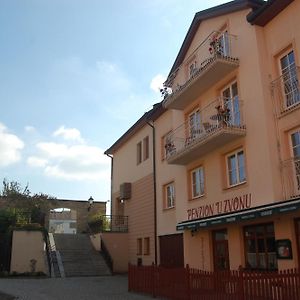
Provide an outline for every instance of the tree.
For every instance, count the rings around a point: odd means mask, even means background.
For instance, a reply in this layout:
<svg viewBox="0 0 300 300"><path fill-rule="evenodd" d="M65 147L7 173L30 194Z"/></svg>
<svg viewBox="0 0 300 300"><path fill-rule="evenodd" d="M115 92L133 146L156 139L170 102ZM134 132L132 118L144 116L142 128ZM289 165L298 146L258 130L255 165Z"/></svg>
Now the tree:
<svg viewBox="0 0 300 300"><path fill-rule="evenodd" d="M56 198L46 194L42 193L36 193L32 195L29 189L29 185L27 184L24 189L19 182L15 181L8 181L7 179L3 179L3 185L2 190L0 193L0 197L6 198L8 201L8 208L13 209L17 216L19 222L43 223L43 217L51 207L51 203L49 200L55 201Z"/></svg>

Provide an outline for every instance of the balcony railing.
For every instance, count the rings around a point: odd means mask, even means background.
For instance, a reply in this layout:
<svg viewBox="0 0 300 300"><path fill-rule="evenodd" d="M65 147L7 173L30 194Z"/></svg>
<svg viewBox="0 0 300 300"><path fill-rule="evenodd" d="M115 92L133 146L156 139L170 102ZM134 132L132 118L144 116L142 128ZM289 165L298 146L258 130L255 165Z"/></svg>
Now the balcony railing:
<svg viewBox="0 0 300 300"><path fill-rule="evenodd" d="M286 200L292 199L298 197L300 197L300 157L296 158L293 158L282 162L282 175L284 183L284 187L285 197Z"/></svg>
<svg viewBox="0 0 300 300"><path fill-rule="evenodd" d="M197 97L223 78L233 70L239 66L239 60L237 57L237 46L236 48L237 37L226 32L222 33L214 31L199 45L193 53L187 57L184 61L169 77L165 84L168 92L165 97L164 104L165 108L183 109Z"/></svg>
<svg viewBox="0 0 300 300"><path fill-rule="evenodd" d="M106 232L128 232L128 216L116 215L102 215L99 219L92 221L91 220L88 224L90 229L93 233Z"/></svg>
<svg viewBox="0 0 300 300"><path fill-rule="evenodd" d="M279 117L288 112L300 106L300 88L299 84L300 72L300 68L293 64L292 66L285 70L284 74L272 82L271 86L272 86L273 95L275 100L276 114Z"/></svg>
<svg viewBox="0 0 300 300"><path fill-rule="evenodd" d="M169 134L165 139L165 155L168 163L185 165L197 158L209 152L246 134L246 129L243 118L242 102L240 100L238 96L231 98L225 98L221 97L208 105L200 111L196 122L194 121L192 125L190 119L189 119Z"/></svg>

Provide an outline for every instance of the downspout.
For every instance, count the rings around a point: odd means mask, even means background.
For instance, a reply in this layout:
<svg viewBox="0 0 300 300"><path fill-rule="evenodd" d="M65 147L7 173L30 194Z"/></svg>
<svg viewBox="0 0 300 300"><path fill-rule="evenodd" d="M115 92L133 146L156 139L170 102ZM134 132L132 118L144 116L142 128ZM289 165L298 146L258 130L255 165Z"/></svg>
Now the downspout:
<svg viewBox="0 0 300 300"><path fill-rule="evenodd" d="M112 202L113 198L112 200L113 196L113 156L109 154L105 153L107 156L111 158L111 188L110 195L111 193L110 198L110 215L112 215Z"/></svg>
<svg viewBox="0 0 300 300"><path fill-rule="evenodd" d="M153 163L153 179L154 199L154 237L155 257L155 265L157 265L157 206L156 179L156 160L155 141L155 132L154 121L152 121L152 124L147 121L147 123L152 129L152 141Z"/></svg>

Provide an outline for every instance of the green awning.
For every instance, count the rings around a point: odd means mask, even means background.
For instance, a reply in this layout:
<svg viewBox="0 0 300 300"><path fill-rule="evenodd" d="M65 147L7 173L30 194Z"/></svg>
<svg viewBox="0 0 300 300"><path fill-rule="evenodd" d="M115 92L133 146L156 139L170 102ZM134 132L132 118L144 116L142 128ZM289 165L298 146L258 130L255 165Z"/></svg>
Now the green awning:
<svg viewBox="0 0 300 300"><path fill-rule="evenodd" d="M196 230L213 226L220 225L229 224L244 221L252 220L258 218L264 217L271 216L276 214L285 213L296 211L300 208L300 198L291 200L279 202L248 209L238 212L219 215L213 216L208 218L204 218L185 221L178 223L176 227L177 230L183 230L185 229Z"/></svg>

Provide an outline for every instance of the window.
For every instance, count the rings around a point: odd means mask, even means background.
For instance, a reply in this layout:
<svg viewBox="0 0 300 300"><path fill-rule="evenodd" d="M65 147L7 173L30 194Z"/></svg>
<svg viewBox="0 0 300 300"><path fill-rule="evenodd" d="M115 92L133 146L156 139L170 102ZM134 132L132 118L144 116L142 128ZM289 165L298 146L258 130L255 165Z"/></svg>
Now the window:
<svg viewBox="0 0 300 300"><path fill-rule="evenodd" d="M142 255L142 242L143 242L142 238L138 238L137 241L137 255Z"/></svg>
<svg viewBox="0 0 300 300"><path fill-rule="evenodd" d="M176 149L175 147L173 138L174 138L171 133L172 132L170 132L163 136L162 141L162 159L168 158L170 156L175 153L176 153Z"/></svg>
<svg viewBox="0 0 300 300"><path fill-rule="evenodd" d="M234 186L242 183L246 181L245 164L244 152L243 150L239 150L227 156L227 163L228 181L228 185L230 186Z"/></svg>
<svg viewBox="0 0 300 300"><path fill-rule="evenodd" d="M241 117L239 104L239 100L237 82L234 82L227 87L222 91L223 107L223 111L227 114L223 117L226 117L222 120L224 121L229 125L241 126Z"/></svg>
<svg viewBox="0 0 300 300"><path fill-rule="evenodd" d="M293 163L294 183L296 188L295 192L296 191L298 194L300 190L300 129L297 129L299 130L293 132L291 135L291 143L292 151Z"/></svg>
<svg viewBox="0 0 300 300"><path fill-rule="evenodd" d="M150 239L151 238L148 237L144 238L144 255L150 255Z"/></svg>
<svg viewBox="0 0 300 300"><path fill-rule="evenodd" d="M195 61L191 63L190 63L188 67L189 74L189 78L191 78L193 76L197 69L196 66L196 61Z"/></svg>
<svg viewBox="0 0 300 300"><path fill-rule="evenodd" d="M283 80L283 91L285 98L285 104L286 108L288 108L296 104L300 103L300 97L298 81L297 68L295 63L295 59L293 49L286 54L280 58L280 67Z"/></svg>
<svg viewBox="0 0 300 300"><path fill-rule="evenodd" d="M201 134L201 121L200 110L198 109L194 111L189 115L189 124L188 122L189 128L189 137L194 138L195 138Z"/></svg>
<svg viewBox="0 0 300 300"><path fill-rule="evenodd" d="M192 197L193 199L204 195L204 171L202 166L200 167L195 169L191 171L192 195Z"/></svg>
<svg viewBox="0 0 300 300"><path fill-rule="evenodd" d="M166 209L173 208L175 205L175 189L174 182L168 184L164 186L165 199L165 203L164 208Z"/></svg>
<svg viewBox="0 0 300 300"><path fill-rule="evenodd" d="M274 227L272 223L270 224L264 224L260 225L248 226L244 228L245 250L246 268L253 269L265 269L272 270L277 269L276 249L275 240Z"/></svg>
<svg viewBox="0 0 300 300"><path fill-rule="evenodd" d="M142 161L142 142L139 142L137 145L137 164L140 164Z"/></svg>
<svg viewBox="0 0 300 300"><path fill-rule="evenodd" d="M148 136L144 138L143 141L143 159L144 161L149 158L149 136Z"/></svg>

